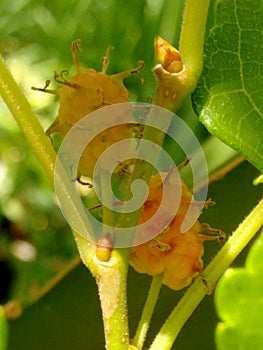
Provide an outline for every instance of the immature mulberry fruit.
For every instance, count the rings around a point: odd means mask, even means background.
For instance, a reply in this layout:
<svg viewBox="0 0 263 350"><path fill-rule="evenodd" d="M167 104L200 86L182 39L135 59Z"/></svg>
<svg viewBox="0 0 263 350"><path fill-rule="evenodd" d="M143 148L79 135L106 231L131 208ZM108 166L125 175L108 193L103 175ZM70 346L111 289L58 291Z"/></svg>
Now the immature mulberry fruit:
<svg viewBox="0 0 263 350"><path fill-rule="evenodd" d="M173 182L173 194L176 190L176 186L181 187L181 198L179 207L176 214L168 226L155 238L141 245L133 247L131 251L130 263L137 272L154 275L163 273L163 283L174 290L179 290L189 285L194 277L202 271L202 262L201 258L204 252L203 241L202 235L198 233L202 230L200 224L197 220L187 232L181 234L181 226L183 222L192 198L192 194L188 190L185 184L176 177ZM149 194L140 214L139 225L146 221L157 211L162 199L162 181L160 175L158 174L151 178L149 185ZM173 177L173 173L169 172L166 176ZM196 209L200 212L200 208L197 204Z"/></svg>
<svg viewBox="0 0 263 350"><path fill-rule="evenodd" d="M107 69L109 62L109 49L107 50L106 57L103 58L103 68L101 72L97 72L91 68L83 69L79 64L77 57L77 52L80 51L80 42L78 40L72 43L72 49L73 57L77 72L69 81L65 79L65 75L67 75L69 71L63 71L59 74L55 73L54 79L64 86L56 91L47 89L48 83L44 89L37 90L59 94L60 98L60 105L58 114L55 120L47 131L48 136L57 132L65 136L70 129L81 119L97 109L113 104L125 102L129 101L128 91L122 82L124 78L133 73L138 73L143 67L143 63L138 61L138 68L110 76L106 74ZM132 129L130 125L123 124L115 126L100 133L92 140L82 154L79 164L78 171L80 175L92 177L94 167L99 155L112 144L121 140L132 137Z"/></svg>

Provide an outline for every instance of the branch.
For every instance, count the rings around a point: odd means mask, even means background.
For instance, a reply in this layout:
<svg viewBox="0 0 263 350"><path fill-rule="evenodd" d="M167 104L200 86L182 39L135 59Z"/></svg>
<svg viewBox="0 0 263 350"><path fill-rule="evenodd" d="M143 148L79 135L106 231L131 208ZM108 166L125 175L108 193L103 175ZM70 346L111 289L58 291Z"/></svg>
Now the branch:
<svg viewBox="0 0 263 350"><path fill-rule="evenodd" d="M261 201L240 225L217 255L204 271L203 275L208 285L213 287L221 276L260 229L263 225L263 198ZM170 350L178 334L186 322L207 293L207 289L204 284L201 277L200 277L191 285L183 297L179 302L159 332L149 350Z"/></svg>

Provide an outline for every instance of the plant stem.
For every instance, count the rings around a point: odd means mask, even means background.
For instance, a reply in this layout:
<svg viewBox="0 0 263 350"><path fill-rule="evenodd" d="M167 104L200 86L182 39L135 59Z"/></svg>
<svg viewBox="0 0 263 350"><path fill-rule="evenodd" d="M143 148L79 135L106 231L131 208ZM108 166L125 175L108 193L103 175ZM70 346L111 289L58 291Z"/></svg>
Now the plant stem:
<svg viewBox="0 0 263 350"><path fill-rule="evenodd" d="M96 276L100 295L104 326L105 331L106 345L107 350L117 350L126 349L129 342L129 335L127 313L126 287L130 248L122 249L113 248L111 257L108 263L101 264L97 264ZM143 179L147 184L150 178L154 167L148 162L141 163L140 159L136 159L133 171L126 185L126 201L130 196L130 188L133 181L137 179ZM120 213L116 227L136 227L138 221L140 210L136 210L128 215ZM158 145L162 144L165 134L158 129L152 128L146 126L144 132L144 138L154 140ZM150 317L149 307L153 309L157 299L158 291L156 298L151 300L152 305L148 307L148 317ZM106 211L106 219L111 220L112 218L110 213ZM155 282L155 289L157 292L157 282L158 278ZM104 188L102 183L102 191L109 191ZM159 289L161 285L161 281L159 281Z"/></svg>
<svg viewBox="0 0 263 350"><path fill-rule="evenodd" d="M150 323L151 318L154 310L155 305L157 301L160 289L162 285L162 283L163 275L161 274L153 277L151 285L149 292L143 311L136 333L132 342L132 344L136 347L140 349L142 349L146 336Z"/></svg>
<svg viewBox="0 0 263 350"><path fill-rule="evenodd" d="M127 309L126 286L129 255L129 249L113 249L110 261L103 263L96 261L95 256L95 245L91 243L86 239L74 232L75 237L81 257L84 263L91 271L97 280L102 307L107 350L127 350L129 343L129 336L127 314ZM44 132L42 127L23 94L5 65L1 57L0 60L0 91L5 101L25 136L28 142L43 168L52 185L53 185L56 156L49 139ZM76 220L80 220L80 226L83 226L82 221L83 218L85 226L85 217L78 212L79 206L74 204L74 200L70 201L71 185L70 180L64 176L61 185L61 190L68 203L73 212L76 212ZM137 166L137 170L142 169ZM135 214L134 221L137 219Z"/></svg>
<svg viewBox="0 0 263 350"><path fill-rule="evenodd" d="M127 275L129 263L129 256L130 248L123 249L113 248L109 261L104 262L96 261L95 256L96 247L91 247L91 249L87 249L87 242L81 237L75 234L75 237L83 262L91 271L96 278L98 286L101 304L105 334L106 346L107 350L123 350L128 348L129 342L129 333L127 311L127 295L126 291L127 285ZM133 181L139 178L147 182L149 181L153 169L152 165L146 162L142 164L139 160L135 163L133 171L126 185L126 201L130 196L130 187ZM139 210L128 215L122 214L118 217L117 227L136 227L139 216ZM145 129L144 137L155 141L158 145L162 144L165 134L159 130L150 128L146 126ZM103 218L105 224L111 224L114 218L110 210L104 207ZM111 194L108 188L104 188L104 174L101 174L101 191L106 198L110 200Z"/></svg>
<svg viewBox="0 0 263 350"><path fill-rule="evenodd" d="M25 137L28 143L38 159L44 170L52 186L54 185L54 173L56 158L56 153L52 147L50 140L45 133L35 114L33 112L27 100L6 66L1 56L0 57L0 92L5 102L9 108ZM82 206L81 207L77 201L72 200L72 184L66 175L64 170L62 167L58 174L61 181L57 181L61 195L63 195L67 204L68 210L75 214L79 221L79 227L89 228L89 224Z"/></svg>
<svg viewBox="0 0 263 350"><path fill-rule="evenodd" d="M101 304L106 345L106 350L127 350L129 343L129 335L127 311L127 295L126 291L127 285L127 278L129 254L129 249L113 249L110 260L107 262L100 262L95 260L95 245L90 245L88 248L88 242L82 237L75 233L75 238L83 263L89 268L96 279L98 287Z"/></svg>
<svg viewBox="0 0 263 350"><path fill-rule="evenodd" d="M184 101L194 90L202 70L203 58L203 51L205 31L207 16L210 0L187 0L184 11L182 28L180 38L179 50L182 60L184 66L183 70L175 74L166 71L162 65L157 65L153 70L157 80L157 85L155 97L153 103L162 106L175 112L179 109ZM152 314L154 306L157 300L158 293L161 286L161 277L157 278L153 280L149 295L134 340L134 345L140 348L143 344ZM166 349L160 341L160 337L162 337L162 329L156 340L156 349ZM171 332L170 336L173 338L174 331L166 328L163 334L164 338L168 337L169 332Z"/></svg>
<svg viewBox="0 0 263 350"><path fill-rule="evenodd" d="M129 263L129 249L115 249L112 252L112 256L110 262L112 265L109 270L108 265L100 266L97 281L98 285L103 317L105 340L106 338L106 350L127 350L129 343L129 334L127 308L127 275Z"/></svg>
<svg viewBox="0 0 263 350"><path fill-rule="evenodd" d="M53 185L54 169L56 154L52 147L49 139L44 132L42 127L32 110L27 100L8 69L5 64L2 57L0 55L0 92L4 100L14 117L32 149L39 161L52 185Z"/></svg>
<svg viewBox="0 0 263 350"><path fill-rule="evenodd" d="M217 281L248 243L260 229L263 225L263 198L260 202L240 225L217 255L204 271L203 275L205 278L207 285L213 287ZM178 334L195 309L208 292L200 276L189 288L183 297L179 302L164 324L151 346L149 350L170 350Z"/></svg>
<svg viewBox="0 0 263 350"><path fill-rule="evenodd" d="M207 15L210 2L209 0L187 0L185 4L181 33L180 38L179 51L183 65L183 69L175 74L168 71L160 64L156 65L153 69L153 72L157 80L157 86L155 99L155 103L175 112L181 107L185 100L194 90L202 70L203 62L203 50Z"/></svg>
<svg viewBox="0 0 263 350"><path fill-rule="evenodd" d="M195 86L202 71L203 61L203 53L204 41L207 17L209 7L210 3L210 0L187 0L185 6L182 27L180 36L179 51L183 62L188 71L192 81Z"/></svg>
<svg viewBox="0 0 263 350"><path fill-rule="evenodd" d="M112 198L112 189L107 186L103 185L108 182L106 180L109 175L107 170L101 169L100 170L100 186L101 190L102 206L103 220L103 224L108 226L104 226L102 227L105 228L109 226L114 227L115 222L112 204L113 199ZM104 205L104 203L108 203L108 206ZM107 234L107 232L103 232L103 235Z"/></svg>

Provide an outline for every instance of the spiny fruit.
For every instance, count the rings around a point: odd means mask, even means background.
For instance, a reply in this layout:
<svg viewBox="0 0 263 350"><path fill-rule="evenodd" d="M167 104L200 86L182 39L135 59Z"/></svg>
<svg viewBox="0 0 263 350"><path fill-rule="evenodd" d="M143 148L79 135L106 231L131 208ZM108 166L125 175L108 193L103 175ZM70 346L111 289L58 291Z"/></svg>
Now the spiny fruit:
<svg viewBox="0 0 263 350"><path fill-rule="evenodd" d="M202 232L202 226L197 220L187 232L181 234L181 228L193 196L184 183L176 176L175 181L171 181L173 187L171 192L176 193L176 186L181 188L181 193L180 204L175 216L167 227L155 238L145 243L132 248L130 258L130 263L137 272L152 275L163 274L163 283L174 290L179 290L189 285L194 277L202 272L202 256L204 252L204 247L203 243L206 237ZM151 177L149 184L149 192L148 197L142 208L139 220L139 224L146 222L157 210L162 200L162 189L163 185L161 176L158 174ZM199 202L195 202L196 206L197 214L201 212ZM166 174L166 177L175 177L172 171ZM220 237L221 231L215 231L207 226L208 230L213 232L217 232Z"/></svg>
<svg viewBox="0 0 263 350"><path fill-rule="evenodd" d="M49 80L43 89L35 88L32 89L58 94L60 97L60 105L58 115L47 131L47 135L51 135L57 132L65 136L72 126L84 117L96 110L105 106L129 101L128 91L122 82L124 78L133 73L139 73L143 66L143 62L138 62L138 67L115 75L108 75L106 74L109 63L109 54L110 48L106 51L106 56L102 59L103 67L101 72L97 72L91 68L83 69L78 62L77 54L80 50L80 40L75 40L72 45L72 50L73 58L77 73L69 81L64 78L69 72L65 70L59 74L55 73L54 78L55 81L60 83L64 86L58 90L48 90ZM80 175L92 177L94 167L99 155L112 144L120 140L132 137L132 129L130 125L124 124L117 125L100 133L91 141L82 154L79 164L78 171Z"/></svg>

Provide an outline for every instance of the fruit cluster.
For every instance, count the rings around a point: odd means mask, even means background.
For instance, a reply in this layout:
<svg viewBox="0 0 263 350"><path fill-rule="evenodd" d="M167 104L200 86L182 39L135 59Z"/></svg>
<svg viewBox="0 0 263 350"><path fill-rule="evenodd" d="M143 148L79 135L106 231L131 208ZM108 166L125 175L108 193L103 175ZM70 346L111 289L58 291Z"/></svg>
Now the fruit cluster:
<svg viewBox="0 0 263 350"><path fill-rule="evenodd" d="M72 52L77 74L72 76L70 80L66 80L66 76L69 72L65 70L59 74L55 72L54 80L64 86L57 90L48 90L49 80L43 89L37 88L32 89L58 94L60 98L60 105L58 115L46 132L49 136L55 133L61 133L64 137L72 127L85 116L98 109L110 105L129 101L128 91L123 83L123 79L129 75L135 73L139 73L143 66L143 62L138 62L138 67L118 74L110 75L106 75L109 62L109 48L106 53L106 56L102 59L103 67L100 73L91 68L84 69L80 65L77 58L77 52L80 51L80 43L79 40L72 43ZM122 124L115 126L100 133L93 138L84 151L79 162L78 173L92 178L94 167L100 154L113 144L124 139L131 138L133 131L131 126L126 124Z"/></svg>
<svg viewBox="0 0 263 350"><path fill-rule="evenodd" d="M194 277L202 272L202 262L201 258L204 252L204 245L203 247L204 238L200 233L201 225L197 220L189 230L183 233L181 231L181 227L185 219L190 204L193 198L192 194L187 187L173 172L168 172L165 177L158 174L152 177L149 183L149 192L147 200L144 204L140 215L139 224L146 222L151 217L155 214L162 200L163 182L168 179L173 187L172 192L176 192L176 186L181 194L180 203L177 211L169 225L155 238L145 243L132 248L130 259L130 263L137 272L144 273L151 275L163 274L163 283L174 290L179 290L189 285ZM200 212L200 205L196 202L196 210Z"/></svg>

